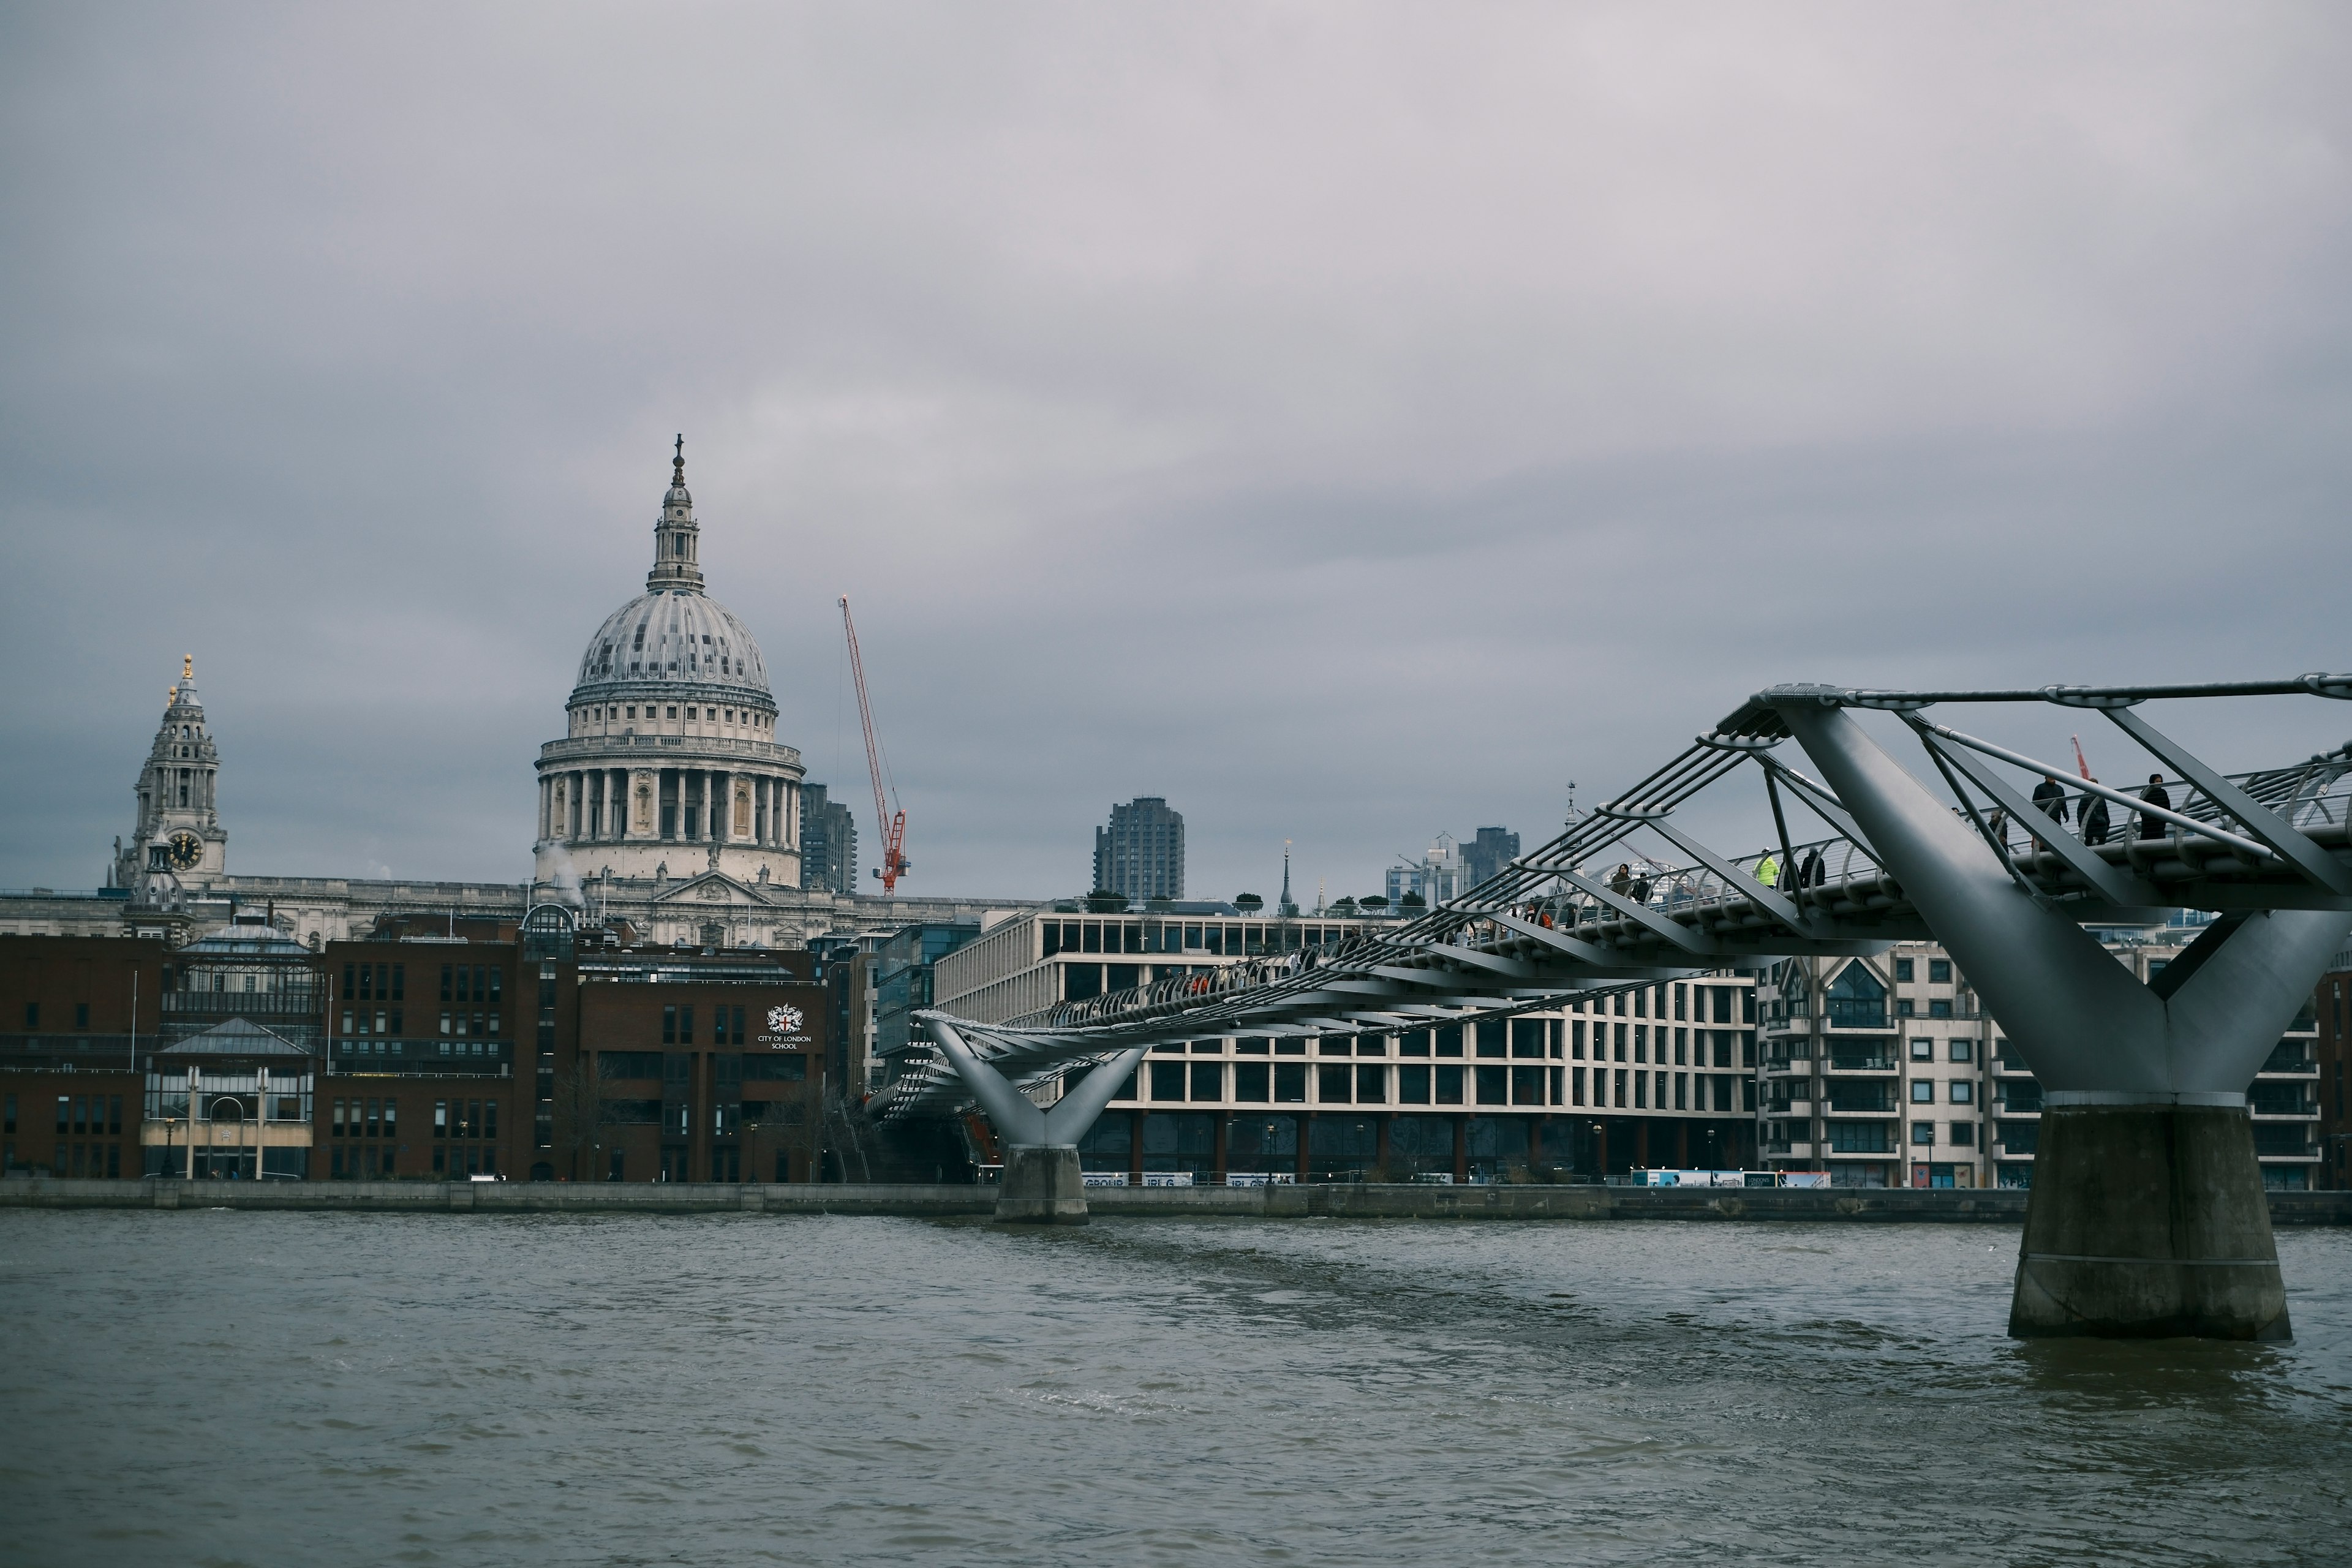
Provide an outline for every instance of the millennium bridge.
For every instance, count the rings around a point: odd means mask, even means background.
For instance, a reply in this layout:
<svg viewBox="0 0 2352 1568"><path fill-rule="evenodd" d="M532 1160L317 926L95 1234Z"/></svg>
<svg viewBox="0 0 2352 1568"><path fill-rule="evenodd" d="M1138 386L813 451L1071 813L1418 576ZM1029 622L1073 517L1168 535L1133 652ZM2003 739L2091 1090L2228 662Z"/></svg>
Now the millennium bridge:
<svg viewBox="0 0 2352 1568"><path fill-rule="evenodd" d="M2150 723L2147 705L2289 697L2352 700L2352 676L2312 675L2272 682L1904 692L1787 684L1757 694L1665 764L1464 897L1335 950L1181 976L999 1024L919 1013L936 1047L877 1097L871 1110L886 1122L984 1111L1007 1147L1000 1219L1079 1222L1087 1214L1076 1144L1152 1045L1223 1034L1297 1035L1412 1028L1502 1016L1708 972L1756 970L1783 958L1868 956L1899 941L1934 939L1952 952L2045 1092L2045 1116L2012 1297L2011 1334L2285 1338L2291 1327L2246 1108L2245 1088L2352 929L2352 744L2255 772L2223 774ZM2144 753L2161 793L2119 788L1940 721L1954 708L1982 707L2013 721L2021 703L2102 716ZM2085 927L2158 923L2182 909L2215 915L2189 949L2146 984L2121 967ZM1867 733L1855 710L1886 712L1921 745L1928 767L1916 777ZM2037 808L2031 791L2056 780L2116 832L2071 830ZM1710 848L1690 824L1741 825L1744 854ZM1657 868L1636 880L1596 869L1612 862Z"/></svg>

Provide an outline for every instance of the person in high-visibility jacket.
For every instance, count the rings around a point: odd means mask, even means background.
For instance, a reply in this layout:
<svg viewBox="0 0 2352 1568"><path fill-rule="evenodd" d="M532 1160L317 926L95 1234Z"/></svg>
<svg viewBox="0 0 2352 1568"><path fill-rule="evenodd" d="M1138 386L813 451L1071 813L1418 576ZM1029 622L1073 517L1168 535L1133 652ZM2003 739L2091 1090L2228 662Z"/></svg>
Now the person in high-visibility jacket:
<svg viewBox="0 0 2352 1568"><path fill-rule="evenodd" d="M1777 887L1780 871L1779 863L1773 855L1767 851L1759 864L1756 872L1756 879L1763 886L1769 889Z"/></svg>

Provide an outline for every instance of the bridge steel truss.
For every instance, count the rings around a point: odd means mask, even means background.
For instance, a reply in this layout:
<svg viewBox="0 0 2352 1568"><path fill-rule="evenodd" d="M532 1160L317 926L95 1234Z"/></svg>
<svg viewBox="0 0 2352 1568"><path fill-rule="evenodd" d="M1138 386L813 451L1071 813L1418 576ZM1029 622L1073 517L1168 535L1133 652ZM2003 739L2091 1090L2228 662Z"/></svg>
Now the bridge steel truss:
<svg viewBox="0 0 2352 1568"><path fill-rule="evenodd" d="M1007 1217L1081 1216L1075 1143L1150 1045L1207 1037L1402 1030L1520 1012L1707 972L1758 969L1784 958L1870 956L1902 940L1938 940L1952 952L2048 1095L2036 1178L2012 1306L2011 1332L2284 1337L2287 1316L2245 1109L2244 1088L2352 928L2352 745L2255 773L2224 775L2140 716L2154 700L2352 696L2352 676L2310 675L2284 681L1910 692L1789 684L1759 692L1671 761L1477 888L1415 920L1328 950L1180 975L998 1025L919 1014L939 1049L901 1075L871 1108L883 1120L954 1114L977 1101L1016 1151L1006 1170ZM2023 703L2102 716L2148 758L2174 804L2164 805L1939 721L1929 710ZM2133 979L2084 927L2158 923L2182 908L2219 916L2152 984ZM2096 843L2040 814L2026 792L2045 776L2105 803L2120 832ZM1854 711L1891 713L1922 746L1940 797L1878 746ZM1768 847L1734 855L1709 847L1696 826L1740 820L1726 795L1749 788L1746 837Z"/></svg>

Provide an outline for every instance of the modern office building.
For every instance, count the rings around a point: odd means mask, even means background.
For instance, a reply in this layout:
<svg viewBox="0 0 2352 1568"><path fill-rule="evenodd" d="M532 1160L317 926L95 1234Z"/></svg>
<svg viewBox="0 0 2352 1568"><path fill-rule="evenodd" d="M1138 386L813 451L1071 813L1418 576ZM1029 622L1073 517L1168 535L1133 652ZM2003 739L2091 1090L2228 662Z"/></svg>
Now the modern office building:
<svg viewBox="0 0 2352 1568"><path fill-rule="evenodd" d="M1519 856L1520 835L1499 826L1486 826L1476 829L1473 841L1461 847L1462 860L1469 886L1475 887L1493 879L1510 861Z"/></svg>
<svg viewBox="0 0 2352 1568"><path fill-rule="evenodd" d="M1096 829L1092 888L1121 895L1132 901L1184 898L1184 824L1181 815L1169 808L1163 797L1138 797L1128 804L1112 805L1108 825Z"/></svg>
<svg viewBox="0 0 2352 1568"><path fill-rule="evenodd" d="M2042 1102L2041 1088L1945 949L1932 942L1904 942L1881 957L1780 962L1764 975L1758 1097L1759 1141L1768 1164L1783 1169L1828 1170L1835 1185L2030 1186ZM2267 1186L2299 1191L2314 1185L2321 1166L2316 1016L2308 1008L2294 1021L2248 1089L2256 1151ZM2162 970L2195 936L2195 927L2104 931L2110 952L2144 982Z"/></svg>
<svg viewBox="0 0 2352 1568"><path fill-rule="evenodd" d="M1728 974L1637 989L1518 1018L1385 1033L1224 1037L1156 1047L1080 1146L1087 1170L1217 1180L1256 1173L1299 1179L1528 1179L1561 1172L1594 1175L1647 1165L1738 1166L1752 1156L1754 1057L1752 984ZM1367 930L1360 921L1024 912L994 920L978 939L939 962L939 1007L979 1022L1013 1022L1076 1000L1259 956L1332 947Z"/></svg>
<svg viewBox="0 0 2352 1568"><path fill-rule="evenodd" d="M802 869L803 888L852 897L859 892L856 882L856 834L851 807L830 799L828 785L819 784L802 786Z"/></svg>
<svg viewBox="0 0 2352 1568"><path fill-rule="evenodd" d="M2318 1186L2335 1190L2352 1188L2352 1118L2347 1118L2347 1072L2352 1072L2352 952L2339 954L2315 993L2314 1008L2315 1064L2312 1083L2318 1112L2318 1163L2314 1180Z"/></svg>

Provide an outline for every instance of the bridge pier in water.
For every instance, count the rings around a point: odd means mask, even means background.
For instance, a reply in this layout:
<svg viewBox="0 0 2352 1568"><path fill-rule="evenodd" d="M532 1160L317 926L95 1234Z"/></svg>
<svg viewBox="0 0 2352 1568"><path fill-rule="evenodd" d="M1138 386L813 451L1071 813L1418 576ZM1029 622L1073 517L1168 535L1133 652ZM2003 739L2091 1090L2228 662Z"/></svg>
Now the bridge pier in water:
<svg viewBox="0 0 2352 1568"><path fill-rule="evenodd" d="M1133 1047L1087 1069L1052 1107L1039 1107L992 1066L979 1058L949 1022L933 1016L926 1024L941 1052L1006 1142L1006 1152L995 1217L1001 1223L1082 1225L1089 1219L1076 1142L1088 1131L1144 1054L1145 1046Z"/></svg>
<svg viewBox="0 0 2352 1568"><path fill-rule="evenodd" d="M1968 821L1939 803L1865 734L1843 708L1801 687L1765 694L1922 917L1954 955L2046 1090L2036 1169L2013 1291L2010 1332L2016 1337L2188 1335L2238 1340L2284 1340L2292 1332L2243 1091L2352 927L2341 910L2286 909L2221 917L2151 984L2142 985L2070 916L2030 891ZM2230 809L2284 854L2309 845L2283 819L2242 800ZM2134 721L2126 726L2155 751L2163 740ZM2200 784L2224 802L2228 784Z"/></svg>

